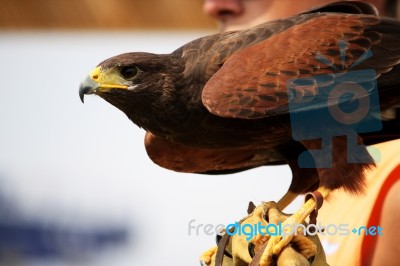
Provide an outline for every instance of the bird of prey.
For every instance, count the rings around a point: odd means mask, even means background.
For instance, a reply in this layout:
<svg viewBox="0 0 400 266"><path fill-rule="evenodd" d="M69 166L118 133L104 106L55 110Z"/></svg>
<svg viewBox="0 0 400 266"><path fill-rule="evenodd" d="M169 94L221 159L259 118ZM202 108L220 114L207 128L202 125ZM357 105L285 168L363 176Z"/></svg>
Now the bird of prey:
<svg viewBox="0 0 400 266"><path fill-rule="evenodd" d="M374 8L366 3L352 1L333 4L294 16L265 23L249 29L211 35L190 42L169 54L155 54L140 52L125 53L105 60L96 67L81 84L79 92L82 102L86 94L96 94L122 111L137 125L146 131L145 144L148 155L156 164L175 171L212 174L236 172L264 165L288 164L294 174L289 190L277 204L283 209L299 194L314 191L325 199L332 190L343 188L351 193L361 193L364 187L364 170L374 166L374 162L365 146L400 137L400 21L378 16ZM277 254L291 238L279 238L269 240L265 255L261 260L261 265L267 265L272 255ZM301 223L317 206L319 200L309 199L299 211L293 214L294 221Z"/></svg>

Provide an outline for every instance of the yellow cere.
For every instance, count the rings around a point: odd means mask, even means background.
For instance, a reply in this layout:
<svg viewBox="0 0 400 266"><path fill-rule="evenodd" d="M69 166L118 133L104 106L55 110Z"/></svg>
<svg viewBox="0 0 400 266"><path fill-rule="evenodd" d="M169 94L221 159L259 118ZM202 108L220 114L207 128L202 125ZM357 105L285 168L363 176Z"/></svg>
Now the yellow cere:
<svg viewBox="0 0 400 266"><path fill-rule="evenodd" d="M124 80L118 73L114 73L117 71L114 69L107 69L106 71L102 71L101 67L97 67L91 71L89 75L92 80L97 83L100 90L105 89L110 89L114 88L123 89L128 89L128 86L122 84Z"/></svg>

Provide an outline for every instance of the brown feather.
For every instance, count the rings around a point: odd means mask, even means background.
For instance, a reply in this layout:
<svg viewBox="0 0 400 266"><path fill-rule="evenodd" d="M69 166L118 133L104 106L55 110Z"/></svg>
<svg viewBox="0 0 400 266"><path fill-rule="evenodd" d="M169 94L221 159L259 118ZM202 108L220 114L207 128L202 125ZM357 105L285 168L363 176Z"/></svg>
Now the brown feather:
<svg viewBox="0 0 400 266"><path fill-rule="evenodd" d="M339 41L347 37L350 44L346 56L346 60L343 72L346 72L359 57L354 56L353 53L361 54L375 44L380 42L378 34L369 34L369 38L363 35L365 28L376 24L380 21L377 17L333 15L317 17L271 37L255 45L240 50L227 59L223 66L213 75L204 87L202 98L204 104L210 112L223 117L250 119L255 119L268 116L288 113L287 81L290 79L312 77L317 75L332 74L332 68L315 59L318 53L325 55L335 65L339 65L342 69L340 51L338 45ZM389 68L398 62L398 57L390 63L386 58L385 62ZM379 68L378 75L382 70L383 64L376 64Z"/></svg>
<svg viewBox="0 0 400 266"><path fill-rule="evenodd" d="M334 135L330 145L333 155L332 168L303 168L299 166L298 157L304 151L322 148L321 140L309 138L295 141L293 137L288 103L293 95L318 96L330 85L337 74L360 70L373 69L377 74L370 78L378 83L381 113L385 119L382 130L362 133L350 132L359 143L372 144L400 137L400 40L400 21L373 16L375 10L367 5L352 1L338 4L331 4L324 8L288 18L269 22L247 30L211 35L192 41L170 54L160 55L141 53L130 53L111 58L100 64L101 69L118 69L125 66L137 66L140 70L134 78L126 81L130 90L111 89L97 94L124 112L133 122L147 131L145 143L149 157L160 166L176 171L212 173L228 171L233 172L260 166L287 162L292 169L293 180L289 190L299 193L310 191L321 185L334 189L342 187L353 193L362 192L365 170L374 163L348 163L345 156L348 152L346 137ZM312 80L319 75L326 75L325 85L296 87L290 93L287 89L287 81L306 77ZM349 155L356 161L372 160L364 145L357 152ZM318 102L295 111L301 113L320 109L322 105ZM339 43L344 39L348 41L343 63ZM335 66L330 66L315 58L320 52ZM354 66L367 50L373 55ZM326 153L312 158L316 163L326 160ZM330 13L339 11L343 8L353 14ZM330 128L325 128L328 137ZM321 11L328 13L312 13Z"/></svg>

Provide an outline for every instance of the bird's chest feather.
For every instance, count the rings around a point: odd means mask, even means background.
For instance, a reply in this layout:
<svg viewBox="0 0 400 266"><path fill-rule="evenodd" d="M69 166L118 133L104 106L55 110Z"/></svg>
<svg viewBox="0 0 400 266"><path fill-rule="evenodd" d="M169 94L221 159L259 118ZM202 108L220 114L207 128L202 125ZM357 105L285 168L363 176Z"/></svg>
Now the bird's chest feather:
<svg viewBox="0 0 400 266"><path fill-rule="evenodd" d="M157 122L153 121L151 125L147 130L155 134L166 138L172 141L181 143L188 146L208 148L230 148L234 147L241 148L245 148L274 147L289 140L291 136L289 117L287 116L276 117L265 119L250 120L225 118L216 116L208 112L206 108L202 106L192 107L180 112L174 111L165 111L163 117L158 117Z"/></svg>

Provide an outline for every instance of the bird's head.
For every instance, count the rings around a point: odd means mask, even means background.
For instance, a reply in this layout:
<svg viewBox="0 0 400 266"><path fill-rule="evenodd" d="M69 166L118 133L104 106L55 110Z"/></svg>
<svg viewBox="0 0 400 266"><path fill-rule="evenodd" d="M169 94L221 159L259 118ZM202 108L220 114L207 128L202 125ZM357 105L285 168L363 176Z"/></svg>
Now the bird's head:
<svg viewBox="0 0 400 266"><path fill-rule="evenodd" d="M158 119L154 115L162 113L165 107L174 95L174 77L177 77L171 74L176 71L170 55L159 55L147 53L125 53L108 59L104 61L91 71L87 77L81 82L79 90L79 95L82 102L84 101L84 96L90 94L98 95L125 113L134 122L138 125L146 128L146 121L150 119Z"/></svg>

